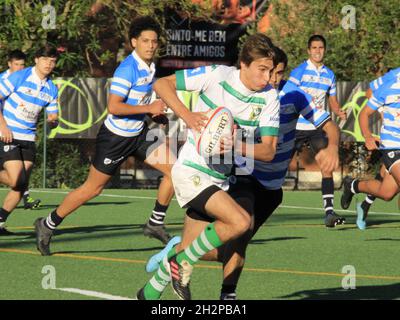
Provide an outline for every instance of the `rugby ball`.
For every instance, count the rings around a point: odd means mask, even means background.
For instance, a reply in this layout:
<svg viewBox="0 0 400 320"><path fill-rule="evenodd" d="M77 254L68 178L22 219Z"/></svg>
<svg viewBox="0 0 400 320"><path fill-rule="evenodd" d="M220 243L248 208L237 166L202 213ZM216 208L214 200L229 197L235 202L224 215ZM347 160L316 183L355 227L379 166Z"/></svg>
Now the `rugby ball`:
<svg viewBox="0 0 400 320"><path fill-rule="evenodd" d="M207 114L208 119L206 124L201 133L197 135L196 144L196 149L199 154L204 157L211 157L220 154L220 145L222 137L232 136L234 127L234 120L232 114L228 108L222 107L218 107L215 109L210 110Z"/></svg>

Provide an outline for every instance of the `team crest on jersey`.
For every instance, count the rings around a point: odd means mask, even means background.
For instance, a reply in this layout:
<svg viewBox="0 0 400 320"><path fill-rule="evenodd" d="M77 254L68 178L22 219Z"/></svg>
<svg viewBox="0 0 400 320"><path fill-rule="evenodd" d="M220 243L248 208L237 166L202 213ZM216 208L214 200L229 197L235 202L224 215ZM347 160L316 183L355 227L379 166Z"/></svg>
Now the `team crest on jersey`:
<svg viewBox="0 0 400 320"><path fill-rule="evenodd" d="M137 85L141 85L146 84L150 81L149 80L146 76L145 78L142 78L137 81Z"/></svg>
<svg viewBox="0 0 400 320"><path fill-rule="evenodd" d="M391 152L389 152L388 155L389 158L394 158L395 154L393 151Z"/></svg>
<svg viewBox="0 0 400 320"><path fill-rule="evenodd" d="M32 90L29 88L25 88L27 89L21 90L22 92L23 93L27 95L33 96L32 95Z"/></svg>
<svg viewBox="0 0 400 320"><path fill-rule="evenodd" d="M193 183L195 187L197 187L201 185L201 180L200 176L196 175L194 175L190 177L190 179Z"/></svg>
<svg viewBox="0 0 400 320"><path fill-rule="evenodd" d="M249 117L250 122L251 121L253 121L257 120L260 115L262 110L262 106L254 105L250 106L252 107L252 111Z"/></svg>
<svg viewBox="0 0 400 320"><path fill-rule="evenodd" d="M4 152L8 152L10 150L10 146L9 145L5 145L4 148Z"/></svg>

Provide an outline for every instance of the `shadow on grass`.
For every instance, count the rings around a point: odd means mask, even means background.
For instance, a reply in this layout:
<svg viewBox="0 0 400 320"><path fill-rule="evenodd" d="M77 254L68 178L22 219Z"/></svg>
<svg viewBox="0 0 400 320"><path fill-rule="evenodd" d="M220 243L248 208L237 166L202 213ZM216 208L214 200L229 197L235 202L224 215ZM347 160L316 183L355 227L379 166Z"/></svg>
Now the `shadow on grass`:
<svg viewBox="0 0 400 320"><path fill-rule="evenodd" d="M85 206L89 206L108 205L126 205L134 202L132 201L125 201L123 202L89 202L82 205L83 207ZM59 206L59 204L50 204L44 203L46 204L41 204L39 208L33 209L28 209L24 210L25 214L26 212L35 211L39 211L51 209L55 208ZM17 209L24 209L24 207L22 206L18 206Z"/></svg>
<svg viewBox="0 0 400 320"><path fill-rule="evenodd" d="M342 288L334 288L315 290L311 290L299 291L289 295L280 297L285 299L292 298L296 298L302 300L337 300L376 299L381 300L379 299L391 300L400 298L400 282L395 284L386 285L364 286L356 286L356 289L352 289L346 290Z"/></svg>
<svg viewBox="0 0 400 320"><path fill-rule="evenodd" d="M400 241L400 238L396 239L392 238L380 238L376 239L368 239L364 241Z"/></svg>
<svg viewBox="0 0 400 320"><path fill-rule="evenodd" d="M64 251L54 252L51 254L67 254L88 253L119 253L140 252L144 252L157 250L161 250L165 247L161 246L157 247L136 248L130 249L132 248L124 249L119 249L99 250L76 250Z"/></svg>
<svg viewBox="0 0 400 320"><path fill-rule="evenodd" d="M267 242L276 241L294 240L304 239L308 239L304 237L275 237L277 238L261 239L255 239L250 241L249 243L252 244L263 244Z"/></svg>
<svg viewBox="0 0 400 320"><path fill-rule="evenodd" d="M144 239L149 239L144 236L142 230L143 224L123 224L121 225L99 225L83 227L75 227L56 230L52 239L52 243L63 242L78 242L87 240L89 241L93 239L100 240L111 238L131 237L133 243L136 236L143 236ZM5 237L0 237L1 245L3 248L12 247L14 248L22 246L26 246L32 244L36 244L36 238L35 234L32 230L31 232L19 232L14 235ZM179 233L181 232L181 226L177 227L172 227L167 224L167 230L170 234ZM20 235L28 237L22 239Z"/></svg>

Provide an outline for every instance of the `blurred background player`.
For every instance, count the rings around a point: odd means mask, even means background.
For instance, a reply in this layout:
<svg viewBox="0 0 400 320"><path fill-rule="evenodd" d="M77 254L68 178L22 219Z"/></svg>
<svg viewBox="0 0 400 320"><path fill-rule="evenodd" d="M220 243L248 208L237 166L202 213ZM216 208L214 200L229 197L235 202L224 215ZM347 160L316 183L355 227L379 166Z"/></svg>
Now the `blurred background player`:
<svg viewBox="0 0 400 320"><path fill-rule="evenodd" d="M329 95L329 105L332 111L342 120L346 120L346 113L341 108L336 97L336 80L333 71L324 65L323 62L326 49L326 41L324 37L320 35L312 35L308 41L308 53L309 59L293 70L290 75L289 81L300 87L304 91L312 96L314 104L319 108L324 109L326 101L326 96ZM333 172L329 170L323 170L321 162L316 159L321 171L322 177L321 189L325 214L325 223L326 227L332 227L345 223L345 218L336 214L334 210L334 189ZM300 117L296 129L296 149L299 151L305 143L310 145L311 150L316 154L327 145L327 140L325 134L320 128L316 130L315 126L301 116Z"/></svg>
<svg viewBox="0 0 400 320"><path fill-rule="evenodd" d="M358 203L356 208L357 212L357 226L361 229L366 229L366 221L368 214L370 208L376 198L373 194L367 194L365 198L362 203ZM366 97L370 100L372 93L382 86L382 84L386 83L400 76L400 67L395 69L389 69L387 73L371 82L370 81L369 87L366 93ZM387 172L384 165L382 165L380 171L375 175L375 180L382 181L384 176ZM373 162L379 161L381 157L381 154L379 150L374 150L371 157ZM383 122L383 116L382 112L384 107L377 108L377 110L380 114L382 120ZM347 177L346 179L351 179Z"/></svg>
<svg viewBox="0 0 400 320"><path fill-rule="evenodd" d="M400 77L387 78L372 94L366 105L360 113L359 118L360 127L365 140L365 145L368 150L375 150L379 148L382 155L382 160L389 174L385 174L382 181L376 180L359 180L346 177L344 182L341 203L342 208L347 209L351 202L354 194L361 193L365 193L377 197L386 201L390 201L400 190L400 121L397 119L400 112ZM377 146L376 139L372 134L369 125L369 117L380 108L383 108L383 121L380 133L380 140L379 147Z"/></svg>
<svg viewBox="0 0 400 320"><path fill-rule="evenodd" d="M13 72L19 71L25 68L25 64L26 56L21 50L13 50L9 54L7 63L9 68L5 71L0 74L0 79L5 79L10 76ZM24 192L23 196L24 208L27 209L35 209L40 206L41 200L39 199L33 199L30 195L29 189ZM0 99L0 108L2 108L2 102Z"/></svg>
<svg viewBox="0 0 400 320"><path fill-rule="evenodd" d="M165 114L166 105L159 99L151 102L153 81L155 70L155 65L153 61L158 46L161 30L159 25L152 17L136 17L132 22L129 33L129 38L134 51L117 67L112 80L108 104L108 115L100 129L96 139L96 153L86 181L79 187L68 194L57 208L49 214L47 218L38 218L35 223L37 246L42 255L50 255L50 241L54 231L62 222L64 218L71 214L86 202L100 194L108 182L117 171L122 162L129 156L133 156L163 173L163 175L154 209L149 222L145 225L144 234L158 239L166 244L171 239L164 226L165 213L173 196L174 192L170 175L172 165L175 161L175 157L169 150L167 142L159 140L157 136L147 136L149 129L144 120L147 113L155 117Z"/></svg>
<svg viewBox="0 0 400 320"><path fill-rule="evenodd" d="M49 77L56 64L58 53L56 49L46 45L35 54L35 66L12 73L8 78L0 80L0 99L4 100L3 109L0 113L0 158L4 169L0 173L0 181L11 188L4 200L0 213L0 234L5 235L11 234L4 225L11 212L15 209L28 185L30 173L34 163L36 151L35 142L36 128L40 111L45 108L47 115L47 120L51 126L57 124L58 113L57 102L58 90Z"/></svg>

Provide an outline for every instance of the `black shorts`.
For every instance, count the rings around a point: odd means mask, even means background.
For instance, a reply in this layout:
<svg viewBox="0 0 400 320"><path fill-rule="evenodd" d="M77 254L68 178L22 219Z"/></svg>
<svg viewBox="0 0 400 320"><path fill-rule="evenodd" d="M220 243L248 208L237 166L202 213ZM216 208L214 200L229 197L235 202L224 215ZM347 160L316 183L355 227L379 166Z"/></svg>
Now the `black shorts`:
<svg viewBox="0 0 400 320"><path fill-rule="evenodd" d="M93 166L99 171L110 176L114 175L123 161L130 156L133 156L137 159L144 161L151 146L153 146L159 140L157 136L152 136L151 142L146 140L149 130L146 124L145 124L143 129L139 135L132 137L125 137L117 135L108 130L106 126L103 123L98 133L96 140L96 151L94 159L92 162ZM156 149L157 145L152 148Z"/></svg>
<svg viewBox="0 0 400 320"><path fill-rule="evenodd" d="M217 186L213 185L204 190L197 196L189 202L186 206L188 207L186 213L188 216L194 219L203 221L212 222L216 220L210 216L206 211L205 209L205 205L212 195L221 190L223 190Z"/></svg>
<svg viewBox="0 0 400 320"><path fill-rule="evenodd" d="M282 201L283 193L281 188L277 190L268 190L252 176L232 176L230 179L230 185L228 193L237 203L251 215L254 216L256 228L263 224L272 214ZM211 222L215 220L203 212L189 208L186 213L190 218L197 220Z"/></svg>
<svg viewBox="0 0 400 320"><path fill-rule="evenodd" d="M296 130L295 143L295 150L299 152L304 144L309 145L312 151L316 154L321 150L327 147L328 145L328 137L327 139L325 132L321 129L323 128L317 128L319 129L311 130Z"/></svg>
<svg viewBox="0 0 400 320"><path fill-rule="evenodd" d="M0 140L0 163L1 169L6 161L14 160L27 161L34 163L36 154L36 147L35 142L31 141L27 141L14 139L11 143L5 143Z"/></svg>
<svg viewBox="0 0 400 320"><path fill-rule="evenodd" d="M382 159L385 166L389 173L394 165L400 161L400 150L398 149L383 149L385 150L380 150L382 154Z"/></svg>

